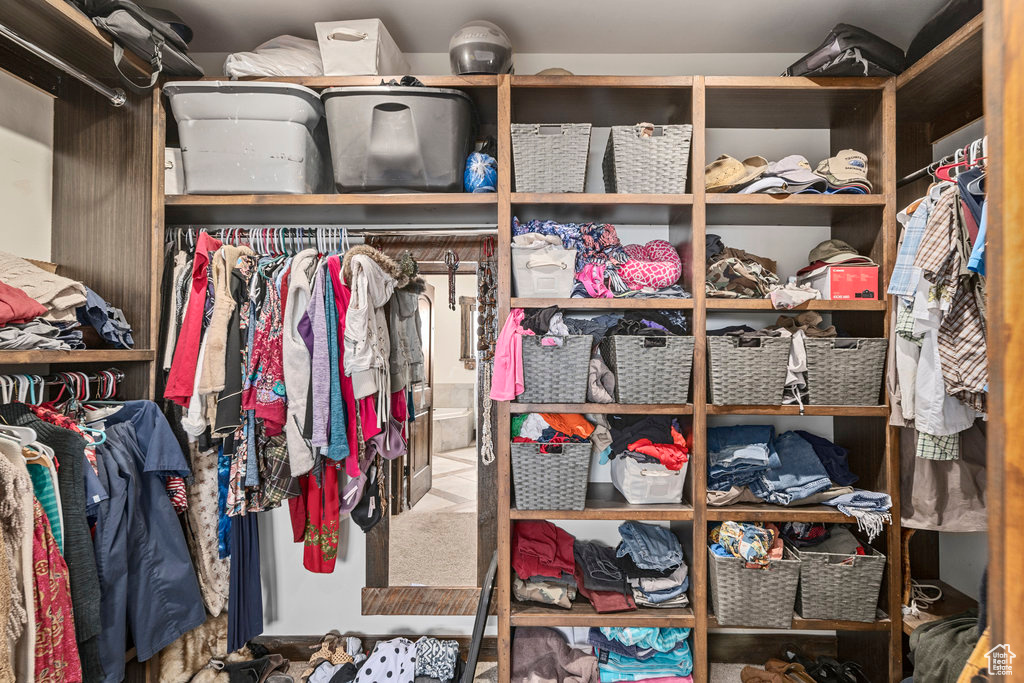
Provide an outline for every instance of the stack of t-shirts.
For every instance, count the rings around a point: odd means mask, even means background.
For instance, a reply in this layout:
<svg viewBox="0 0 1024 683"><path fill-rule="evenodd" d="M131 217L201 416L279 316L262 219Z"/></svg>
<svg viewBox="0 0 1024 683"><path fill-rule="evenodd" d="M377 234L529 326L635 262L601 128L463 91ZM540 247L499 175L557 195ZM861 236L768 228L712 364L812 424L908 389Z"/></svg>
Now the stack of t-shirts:
<svg viewBox="0 0 1024 683"><path fill-rule="evenodd" d="M75 310L86 303L86 288L82 283L62 277L44 270L24 259L5 252L0 252L0 273L5 284L21 290L31 298L46 308L46 314L41 317L49 321L70 321L76 318Z"/></svg>
<svg viewBox="0 0 1024 683"><path fill-rule="evenodd" d="M684 607L689 604L687 593L689 586L688 573L679 539L666 527L631 521L626 521L618 529L622 540L616 550L617 564L625 574L637 606L665 608Z"/></svg>
<svg viewBox="0 0 1024 683"><path fill-rule="evenodd" d="M517 521L513 527L511 547L511 562L515 575L513 579L513 594L517 600L537 602L570 609L576 594L575 564L573 552L574 537L547 521Z"/></svg>
<svg viewBox="0 0 1024 683"><path fill-rule="evenodd" d="M598 659L601 683L610 683L622 681L651 681L656 678L659 683L690 683L693 664L689 641L690 629L680 628L603 627L590 629L588 639Z"/></svg>
<svg viewBox="0 0 1024 683"><path fill-rule="evenodd" d="M590 542L575 540L574 553L576 566L575 575L579 592L590 601L597 613L607 613L636 610L636 605L624 571L617 565L615 549L598 542Z"/></svg>

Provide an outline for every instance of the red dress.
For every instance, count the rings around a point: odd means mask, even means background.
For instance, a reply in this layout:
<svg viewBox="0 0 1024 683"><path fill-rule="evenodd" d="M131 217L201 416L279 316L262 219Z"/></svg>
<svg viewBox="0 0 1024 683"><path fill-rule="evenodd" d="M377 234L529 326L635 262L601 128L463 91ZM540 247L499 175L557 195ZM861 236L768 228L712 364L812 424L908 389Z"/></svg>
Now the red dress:
<svg viewBox="0 0 1024 683"><path fill-rule="evenodd" d="M80 660L76 642L67 566L57 547L48 519L38 501L34 500L33 568L34 572L33 583L36 631L35 642L35 682L40 683L78 683L83 680Z"/></svg>

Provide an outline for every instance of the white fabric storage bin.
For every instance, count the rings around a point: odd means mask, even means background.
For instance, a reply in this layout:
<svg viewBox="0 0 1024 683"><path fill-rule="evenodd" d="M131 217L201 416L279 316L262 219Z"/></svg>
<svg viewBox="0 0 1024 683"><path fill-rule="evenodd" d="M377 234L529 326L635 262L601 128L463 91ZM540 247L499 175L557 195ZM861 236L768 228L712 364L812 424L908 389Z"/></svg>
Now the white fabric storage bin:
<svg viewBox="0 0 1024 683"><path fill-rule="evenodd" d="M164 87L177 123L183 158L186 190L190 194L304 194L330 191L330 171L323 106L317 93L304 87L288 83L200 81L167 83Z"/></svg>
<svg viewBox="0 0 1024 683"><path fill-rule="evenodd" d="M410 72L409 64L380 19L353 20L314 23L320 50L324 76L367 75L404 76Z"/></svg>
<svg viewBox="0 0 1024 683"><path fill-rule="evenodd" d="M642 464L622 453L611 461L611 479L616 489L632 504L681 503L688 462L678 471L671 470L659 463Z"/></svg>
<svg viewBox="0 0 1024 683"><path fill-rule="evenodd" d="M513 281L516 297L570 298L575 275L576 249L553 248L525 248L512 245Z"/></svg>

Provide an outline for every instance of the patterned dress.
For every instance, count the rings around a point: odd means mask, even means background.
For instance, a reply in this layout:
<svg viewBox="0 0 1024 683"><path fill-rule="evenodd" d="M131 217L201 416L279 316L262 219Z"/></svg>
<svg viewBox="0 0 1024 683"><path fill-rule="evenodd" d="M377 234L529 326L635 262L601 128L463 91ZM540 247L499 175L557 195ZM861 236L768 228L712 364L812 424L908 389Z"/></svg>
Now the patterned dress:
<svg viewBox="0 0 1024 683"><path fill-rule="evenodd" d="M74 617L72 611L69 577L67 566L58 549L45 513L37 500L33 500L34 529L33 542L34 597L36 630L35 637L35 682L40 683L77 683L83 680L82 669L75 637Z"/></svg>

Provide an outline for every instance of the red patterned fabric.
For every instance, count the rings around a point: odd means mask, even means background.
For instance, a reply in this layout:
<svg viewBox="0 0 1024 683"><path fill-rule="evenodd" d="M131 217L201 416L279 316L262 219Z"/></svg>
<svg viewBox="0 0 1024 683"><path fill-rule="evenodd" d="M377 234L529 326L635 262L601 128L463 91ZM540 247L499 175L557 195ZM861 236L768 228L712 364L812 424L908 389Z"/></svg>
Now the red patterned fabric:
<svg viewBox="0 0 1024 683"><path fill-rule="evenodd" d="M648 287L659 289L673 285L678 281L682 273L682 264L679 255L669 242L662 240L653 240L644 245L632 244L623 247L630 259L619 267L617 272L625 284L633 290Z"/></svg>
<svg viewBox="0 0 1024 683"><path fill-rule="evenodd" d="M35 640L35 682L40 683L79 683L83 680L82 671L76 640L67 566L57 547L47 518L38 500L33 500L34 525L33 546L33 583L36 631Z"/></svg>

